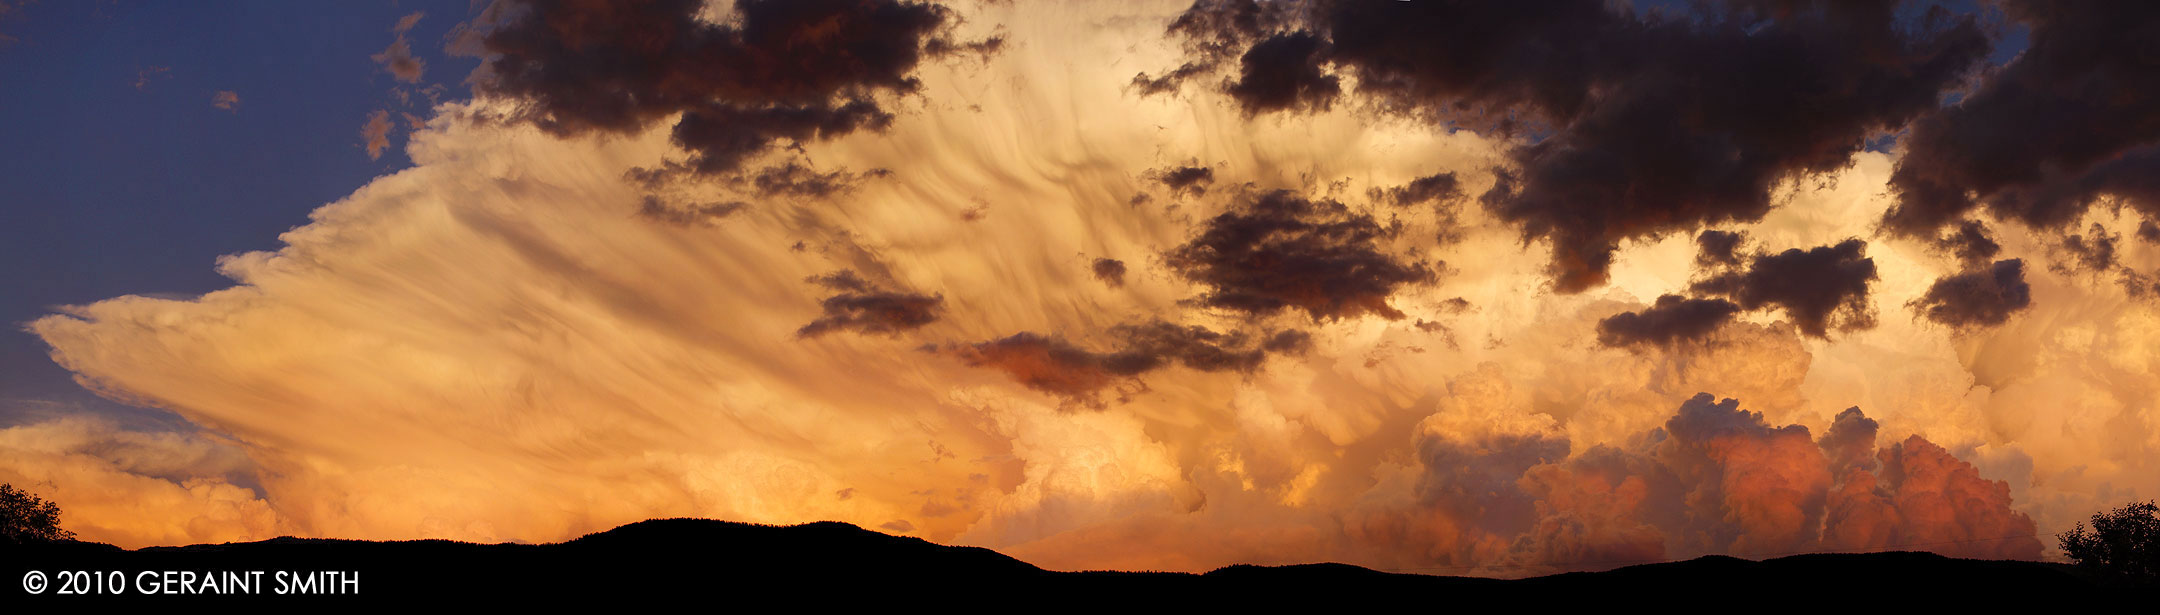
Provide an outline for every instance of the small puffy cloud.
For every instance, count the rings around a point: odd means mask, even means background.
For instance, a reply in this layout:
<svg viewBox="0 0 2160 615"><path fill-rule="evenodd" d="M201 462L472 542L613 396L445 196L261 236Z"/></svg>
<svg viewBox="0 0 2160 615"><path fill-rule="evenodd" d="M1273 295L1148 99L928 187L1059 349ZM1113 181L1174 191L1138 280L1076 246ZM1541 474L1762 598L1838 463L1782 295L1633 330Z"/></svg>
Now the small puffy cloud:
<svg viewBox="0 0 2160 615"><path fill-rule="evenodd" d="M1443 172L1418 178L1405 185L1383 189L1375 188L1370 193L1373 198L1400 207L1418 204L1430 204L1440 206L1450 206L1466 197L1461 181L1455 172Z"/></svg>
<svg viewBox="0 0 2160 615"><path fill-rule="evenodd" d="M370 56L374 61L379 64L398 81L408 83L419 83L425 68L425 60L414 56L405 35L425 14L417 11L401 18L391 31L396 35L393 41L383 52Z"/></svg>
<svg viewBox="0 0 2160 615"><path fill-rule="evenodd" d="M1696 293L1729 297L1743 309L1754 310L1774 307L1784 311L1807 334L1824 338L1833 329L1846 331L1868 328L1874 326L1874 312L1869 300L1870 285L1879 278L1874 260L1865 256L1866 241L1850 239L1831 246L1820 246L1806 250L1792 249L1776 254L1761 254L1752 258L1745 270L1719 273L1694 283L1691 288Z"/></svg>
<svg viewBox="0 0 2160 615"><path fill-rule="evenodd" d="M1738 250L1746 238L1745 232L1706 230L1697 235L1696 242L1697 250L1696 263L1697 267L1727 267L1741 264L1744 254Z"/></svg>
<svg viewBox="0 0 2160 615"><path fill-rule="evenodd" d="M1697 299L1664 294L1650 307L1637 312L1624 312L1598 322L1598 340L1606 346L1624 346L1636 344L1646 344L1666 346L1703 339L1741 311L1738 305L1722 299Z"/></svg>
<svg viewBox="0 0 2160 615"><path fill-rule="evenodd" d="M892 335L924 326L936 320L943 302L943 295L927 295L886 290L864 280L852 270L841 270L824 275L811 277L807 281L836 292L819 303L824 315L797 329L796 336L806 338L816 337L840 330L849 330L866 334Z"/></svg>
<svg viewBox="0 0 2160 615"><path fill-rule="evenodd" d="M1097 258L1090 264L1090 270L1094 277L1113 288L1123 286L1127 268L1124 262L1116 259L1106 258Z"/></svg>
<svg viewBox="0 0 2160 615"><path fill-rule="evenodd" d="M217 91L212 98L212 103L214 107L236 113L241 103L241 99L237 93L232 91Z"/></svg>
<svg viewBox="0 0 2160 615"><path fill-rule="evenodd" d="M371 160L379 159L383 151L389 147L389 140L390 134L394 129L394 125L389 119L387 110L377 110L370 113L367 121L361 129L360 133L363 138L363 146Z"/></svg>
<svg viewBox="0 0 2160 615"><path fill-rule="evenodd" d="M170 78L170 67L158 66L153 66L139 69L136 78L133 82L133 87L138 90L145 90L154 80Z"/></svg>
<svg viewBox="0 0 2160 615"><path fill-rule="evenodd" d="M1113 326L1108 333L1116 343L1110 351L1090 351L1063 339L1026 332L984 342L953 347L950 351L971 366L997 369L1028 388L1076 401L1094 403L1100 391L1132 380L1141 374L1177 365L1204 372L1252 372L1272 354L1302 354L1310 345L1309 333L1289 329L1260 336L1244 332L1222 333L1203 327L1156 321Z"/></svg>
<svg viewBox="0 0 2160 615"><path fill-rule="evenodd" d="M1151 181L1161 184L1173 194L1185 194L1193 196L1202 196L1215 181L1215 171L1210 167L1201 165L1158 168L1150 170L1143 175Z"/></svg>
<svg viewBox="0 0 2160 615"><path fill-rule="evenodd" d="M640 202L639 215L662 222L681 225L711 225L749 206L746 202L730 201L682 205L670 203L657 195L646 195Z"/></svg>
<svg viewBox="0 0 2160 615"><path fill-rule="evenodd" d="M1205 221L1199 234L1164 255L1172 270L1209 288L1196 300L1203 305L1236 311L1258 317L1295 308L1317 321L1372 315L1399 320L1405 315L1387 302L1390 296L1404 287L1432 283L1437 277L1431 265L1389 253L1382 242L1394 231L1336 201L1307 199L1285 190L1241 195L1233 209Z"/></svg>
<svg viewBox="0 0 2160 615"><path fill-rule="evenodd" d="M1990 234L1984 224L1977 220L1967 220L1957 224L1935 241L1935 246L1949 252L1962 262L1970 264L1986 263L2001 252L2001 246Z"/></svg>
<svg viewBox="0 0 2160 615"><path fill-rule="evenodd" d="M1980 327L2000 325L2032 304L2032 291L2025 279L2024 262L2020 259L2006 259L1994 263L1988 267L1951 274L1936 280L1923 295L1911 304L1912 308L1928 319L1941 324L1959 328Z"/></svg>

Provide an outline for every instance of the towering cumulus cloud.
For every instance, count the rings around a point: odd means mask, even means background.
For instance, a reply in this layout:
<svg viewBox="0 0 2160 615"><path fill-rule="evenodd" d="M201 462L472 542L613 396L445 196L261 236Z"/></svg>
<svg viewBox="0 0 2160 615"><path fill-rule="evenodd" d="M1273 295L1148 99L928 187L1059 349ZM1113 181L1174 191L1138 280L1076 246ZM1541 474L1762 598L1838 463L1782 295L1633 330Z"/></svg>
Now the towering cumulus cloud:
<svg viewBox="0 0 2160 615"><path fill-rule="evenodd" d="M1450 557L1459 562L1506 562L1533 566L1551 562L1632 562L1715 553L1767 555L1819 549L1851 550L1901 546L1958 545L1942 551L1977 557L2032 558L2040 554L2031 519L2010 507L2003 482L1977 479L1976 469L1917 435L1878 451L1877 424L1855 408L1843 412L1819 442L1804 425L1771 426L1760 414L1739 409L1737 401L1700 394L1684 401L1662 426L1636 436L1623 446L1598 445L1571 457L1569 440L1551 434L1498 432L1475 437L1428 431L1416 447L1422 470L1409 518L1429 517L1461 534Z"/></svg>
<svg viewBox="0 0 2160 615"><path fill-rule="evenodd" d="M2122 281L2160 270L2140 207L2082 207L2073 225L2034 230L2040 186L2095 186L2098 202L2135 193L2136 182L2102 171L2139 161L2141 64L2084 49L2137 40L2119 5L2009 6L2034 43L2009 65L1977 71L1991 43L1982 17L1885 2L1729 2L1697 11L1634 10L1611 2L924 3L900 0L502 2L455 30L474 86L395 141L412 164L317 209L276 248L218 259L233 286L198 296L126 296L61 308L27 326L85 386L182 426L165 430L65 413L0 430L0 482L37 486L85 537L133 546L292 536L552 541L651 517L693 516L770 523L829 520L1001 551L1055 569L1173 569L1327 561L1452 574L1517 575L1709 555L1910 548L1981 557L2052 558L2038 540L2122 499L2160 493L2160 304ZM1992 163L1996 138L2034 142L2029 178ZM2092 109L2088 119L2024 122L2040 102Z"/></svg>

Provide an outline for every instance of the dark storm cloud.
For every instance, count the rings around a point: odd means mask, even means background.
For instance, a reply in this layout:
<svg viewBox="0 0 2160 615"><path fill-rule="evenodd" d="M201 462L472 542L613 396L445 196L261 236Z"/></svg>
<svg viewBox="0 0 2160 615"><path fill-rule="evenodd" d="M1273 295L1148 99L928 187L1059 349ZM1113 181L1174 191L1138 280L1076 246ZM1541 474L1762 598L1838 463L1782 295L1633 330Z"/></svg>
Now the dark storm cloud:
<svg viewBox="0 0 2160 615"><path fill-rule="evenodd" d="M1726 222L1758 220L1771 208L1770 191L1784 180L1841 170L1870 136L1890 132L1936 107L1939 93L1956 86L1988 49L1987 38L1975 21L1932 10L1916 22L1899 23L1889 2L1741 2L1719 7L1694 18L1644 16L1602 0L1530 3L1325 0L1303 4L1202 0L1173 22L1169 31L1185 39L1189 63L1229 71L1228 58L1238 58L1238 75L1224 87L1248 112L1319 107L1338 101L1335 76L1355 76L1357 96L1379 108L1451 125L1470 124L1501 133L1541 136L1509 152L1496 186L1481 199L1498 217L1519 225L1526 240L1546 239L1554 246L1550 272L1558 291L1574 293L1604 282L1620 241Z"/></svg>
<svg viewBox="0 0 2160 615"><path fill-rule="evenodd" d="M1326 110L1341 92L1339 78L1325 73L1316 60L1323 44L1318 37L1305 32L1274 35L1253 45L1241 58L1239 74L1235 81L1226 84L1225 90L1238 101L1247 114L1298 109Z"/></svg>
<svg viewBox="0 0 2160 615"><path fill-rule="evenodd" d="M1111 287L1122 287L1124 283L1124 277L1127 271L1127 267L1122 261L1108 258L1096 258L1091 265L1091 271L1095 277Z"/></svg>
<svg viewBox="0 0 2160 615"><path fill-rule="evenodd" d="M1148 179L1161 184L1172 193L1185 193L1195 196L1204 195L1207 189L1215 180L1213 168L1205 166L1179 166L1152 169L1142 175Z"/></svg>
<svg viewBox="0 0 2160 615"><path fill-rule="evenodd" d="M746 159L766 151L773 142L782 139L798 142L833 138L861 130L881 131L889 128L896 117L868 98L857 98L834 104L773 105L752 108L730 105L707 105L685 113L675 126L673 134L676 143L694 153L685 168L703 174L717 174L737 170Z"/></svg>
<svg viewBox="0 0 2160 615"><path fill-rule="evenodd" d="M852 191L867 177L881 177L891 174L887 169L876 169L860 174L843 171L819 172L796 161L791 161L784 164L764 168L749 177L750 187L760 196L789 196L807 198L825 198Z"/></svg>
<svg viewBox="0 0 2160 615"><path fill-rule="evenodd" d="M1871 284L1877 277L1874 261L1865 256L1866 243L1858 239L1849 239L1834 246L1822 246L1806 250L1792 249L1776 254L1755 255L1744 271L1725 271L1694 283L1691 288L1696 293L1730 298L1742 308L1750 311L1772 307L1781 308L1806 334L1825 338L1829 329L1848 330L1868 328L1874 324L1874 313L1867 300Z"/></svg>
<svg viewBox="0 0 2160 615"><path fill-rule="evenodd" d="M657 196L648 195L642 198L638 214L649 219L680 225L710 225L747 207L747 203L737 201L684 205L674 205Z"/></svg>
<svg viewBox="0 0 2160 615"><path fill-rule="evenodd" d="M2090 226L2087 234L2073 234L2064 236L2059 248L2067 255L2067 262L2050 265L2052 269L2064 273L2075 271L2102 272L2114 269L2117 263L2117 245L2121 235L2109 232L2103 225L2095 223Z"/></svg>
<svg viewBox="0 0 2160 615"><path fill-rule="evenodd" d="M2137 237L2147 242L2154 243L2160 243L2160 225L2157 225L2151 220L2142 221L2136 232Z"/></svg>
<svg viewBox="0 0 2160 615"><path fill-rule="evenodd" d="M1219 2L1209 5L1208 10L1200 10L1202 3L1183 13L1168 26L1167 30L1183 41L1191 59L1157 76L1144 72L1136 74L1130 86L1143 96L1176 92L1187 81L1213 72L1230 59L1245 54L1250 41L1279 29L1290 19L1295 8L1288 3Z"/></svg>
<svg viewBox="0 0 2160 615"><path fill-rule="evenodd" d="M1703 299L1687 298L1676 295L1663 295L1650 307L1638 312L1624 312L1601 320L1597 325L1599 343L1613 347L1641 344L1668 346L1682 342L1702 340L1741 311L1738 305L1723 299Z"/></svg>
<svg viewBox="0 0 2160 615"><path fill-rule="evenodd" d="M1416 179L1406 185L1384 189L1374 188L1369 195L1376 201L1383 201L1399 207L1428 203L1438 205L1450 205L1466 196L1455 173L1445 172Z"/></svg>
<svg viewBox="0 0 2160 615"><path fill-rule="evenodd" d="M1451 171L1418 178L1405 185L1386 188L1371 188L1367 194L1373 201L1401 207L1423 204L1430 204L1436 217L1436 241L1443 245L1452 244L1463 239L1464 229L1459 220L1459 206L1466 196L1457 175Z"/></svg>
<svg viewBox="0 0 2160 615"><path fill-rule="evenodd" d="M1309 200L1285 190L1242 195L1237 206L1204 222L1198 235L1165 254L1167 265L1185 277L1210 288L1195 300L1202 305L1239 311L1257 317L1297 308L1315 320L1375 315L1394 320L1405 316L1387 303L1390 295L1404 286L1434 282L1436 274L1428 264L1388 254L1380 245L1393 231L1333 200Z"/></svg>
<svg viewBox="0 0 2160 615"><path fill-rule="evenodd" d="M949 349L970 365L1000 370L1023 386L1076 401L1093 402L1100 390L1131 381L1141 374L1175 365L1206 372L1250 372L1260 366L1270 354L1300 355L1310 347L1310 334L1292 329L1258 336L1242 332L1222 333L1202 327L1157 321L1113 327L1108 334L1116 341L1114 349L1102 352L1087 350L1058 337L1026 332L991 341L957 346Z"/></svg>
<svg viewBox="0 0 2160 615"><path fill-rule="evenodd" d="M1130 89L1143 96L1175 93L1186 79L1205 73L1211 66L1189 62L1158 76L1151 76L1144 72L1136 75L1130 83Z"/></svg>
<svg viewBox="0 0 2160 615"><path fill-rule="evenodd" d="M1923 316L1937 323L1960 328L2000 325L2017 312L2027 308L2032 300L2030 288L2024 277L2024 262L2019 259L2006 259L1985 268L1946 276L1936 281L1922 297L1909 305Z"/></svg>
<svg viewBox="0 0 2160 615"><path fill-rule="evenodd" d="M1946 250L1967 264L1985 263L2001 252L2001 245L1992 239L1984 225L1976 220L1964 220L1936 240L1935 245L1940 249Z"/></svg>
<svg viewBox="0 0 2160 615"><path fill-rule="evenodd" d="M807 282L823 286L836 293L821 301L822 316L798 329L796 335L805 338L816 337L839 330L851 330L859 333L891 335L921 327L936 320L942 308L942 296L890 291L868 282L851 270L844 269L828 274L806 278Z"/></svg>
<svg viewBox="0 0 2160 615"><path fill-rule="evenodd" d="M1956 104L1915 123L1890 183L1899 203L1885 215L1888 229L1910 235L1927 233L1980 206L2033 227L2054 228L2070 223L2101 195L2116 196L2148 213L2160 212L2160 2L2051 2L2011 0L2002 3L2007 14L2029 28L2029 48Z"/></svg>
<svg viewBox="0 0 2160 615"><path fill-rule="evenodd" d="M700 20L703 0L661 0L637 4L526 0L474 27L485 62L474 84L480 93L524 100L515 117L555 134L633 133L680 113L672 138L691 154L687 168L703 173L730 172L779 141L809 141L887 127L895 117L877 101L878 96L910 94L920 86L912 74L922 59L944 53L992 52L996 44L954 43L940 34L954 19L944 7L899 0L743 0L734 4L735 12L719 24Z"/></svg>
<svg viewBox="0 0 2160 615"><path fill-rule="evenodd" d="M1697 251L1696 264L1703 267L1724 266L1740 265L1742 256L1739 249L1746 236L1744 232L1732 232L1712 230L1705 230L1696 237Z"/></svg>

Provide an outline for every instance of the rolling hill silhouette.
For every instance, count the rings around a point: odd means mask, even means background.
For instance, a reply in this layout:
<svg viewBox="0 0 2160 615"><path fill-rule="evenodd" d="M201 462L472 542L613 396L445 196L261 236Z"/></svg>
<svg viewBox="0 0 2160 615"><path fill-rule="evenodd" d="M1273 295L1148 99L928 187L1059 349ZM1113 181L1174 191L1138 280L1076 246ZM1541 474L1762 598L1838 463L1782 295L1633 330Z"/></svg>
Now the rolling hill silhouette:
<svg viewBox="0 0 2160 615"><path fill-rule="evenodd" d="M257 542L125 550L95 542L0 547L0 604L73 608L95 603L146 606L232 602L265 606L448 604L505 607L689 598L718 604L879 605L914 603L968 610L1056 610L1113 606L1192 607L1385 604L1403 600L1538 607L1566 604L1598 605L1644 600L1707 607L1737 599L1758 607L1786 601L1793 607L1839 598L1881 596L1919 602L1999 605L2006 601L2044 600L2057 607L2109 594L2063 565L2033 562L1962 560L1927 553L1817 554L1753 561L1721 556L1514 580L1390 573L1350 565L1232 566L1201 574L1146 572L1053 572L983 548L945 546L834 522L773 526L693 519L642 521L558 544L477 544L437 540L388 542L283 538ZM187 577L162 575L162 571L267 571L252 587L197 583L186 592L142 596L144 586L169 592ZM98 571L109 590L120 570L124 595L61 595L59 573L70 570ZM303 588L274 577L278 571L354 571L357 584L318 584L307 589L336 590L330 595L276 593ZM40 594L29 594L20 582L34 569L52 579Z"/></svg>

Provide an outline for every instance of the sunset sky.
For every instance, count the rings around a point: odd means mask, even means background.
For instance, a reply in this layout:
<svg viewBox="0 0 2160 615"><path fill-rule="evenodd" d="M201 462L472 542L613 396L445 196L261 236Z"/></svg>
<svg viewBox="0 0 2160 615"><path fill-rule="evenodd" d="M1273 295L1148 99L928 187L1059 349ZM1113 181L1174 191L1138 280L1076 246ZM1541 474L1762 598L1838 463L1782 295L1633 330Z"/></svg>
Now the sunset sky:
<svg viewBox="0 0 2160 615"><path fill-rule="evenodd" d="M56 502L81 538L132 547L297 537L552 542L659 516L790 524L823 520L1002 552L1050 569L1184 569L1331 561L1409 572L1507 576L1689 558L1900 549L1982 558L2061 559L2053 536L2095 513L2160 491L2160 2L1390 2L815 1L171 3L0 2L0 289L0 480Z"/></svg>

